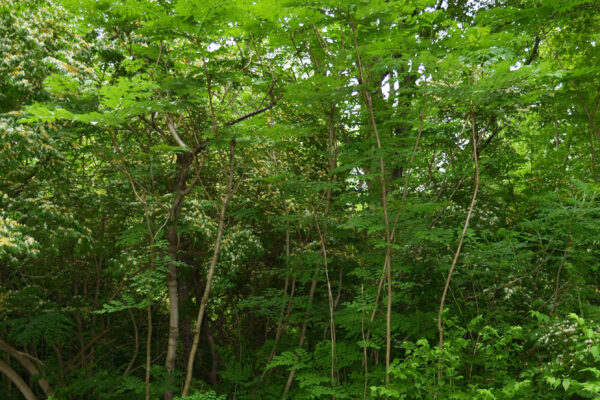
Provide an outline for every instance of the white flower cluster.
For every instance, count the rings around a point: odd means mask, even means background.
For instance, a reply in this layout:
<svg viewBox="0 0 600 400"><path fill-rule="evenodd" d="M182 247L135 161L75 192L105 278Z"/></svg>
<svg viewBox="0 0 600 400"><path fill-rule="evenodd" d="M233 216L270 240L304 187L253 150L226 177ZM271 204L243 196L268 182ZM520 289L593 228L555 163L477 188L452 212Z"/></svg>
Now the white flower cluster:
<svg viewBox="0 0 600 400"><path fill-rule="evenodd" d="M204 238L215 238L218 224L211 216L207 215L206 211L214 207L209 202L196 199L191 199L186 202L184 212L182 212L182 216L185 223L192 227L193 231Z"/></svg>
<svg viewBox="0 0 600 400"><path fill-rule="evenodd" d="M37 242L31 237L22 232L22 225L9 217L0 215L0 258L9 257L17 253L27 253L34 254L38 252L36 248Z"/></svg>
<svg viewBox="0 0 600 400"><path fill-rule="evenodd" d="M258 256L264 251L263 246L258 237L249 229L237 227L234 227L230 232L226 234L223 240L220 258L220 264L228 268L235 268L240 266L247 259Z"/></svg>
<svg viewBox="0 0 600 400"><path fill-rule="evenodd" d="M61 6L50 1L43 5L28 8L4 6L11 11L0 16L0 77L6 82L22 90L29 90L34 89L40 84L39 80L47 75L46 71L48 67L70 74L84 70L89 73L93 72L77 60L77 54L81 53L90 45L79 37L72 44L73 36L65 33L70 22ZM17 0L5 0L9 3L13 2L17 3ZM54 58L47 58L50 53L54 54Z"/></svg>

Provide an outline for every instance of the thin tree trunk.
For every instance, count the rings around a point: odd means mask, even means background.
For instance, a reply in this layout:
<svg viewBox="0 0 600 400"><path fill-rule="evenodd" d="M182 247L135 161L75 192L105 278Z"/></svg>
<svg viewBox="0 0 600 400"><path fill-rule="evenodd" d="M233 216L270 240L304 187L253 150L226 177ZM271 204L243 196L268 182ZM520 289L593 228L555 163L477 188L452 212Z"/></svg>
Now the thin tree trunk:
<svg viewBox="0 0 600 400"><path fill-rule="evenodd" d="M321 232L318 221L317 223L317 228L321 243L321 250L324 260L324 266L326 277L326 281L328 293L328 302L330 318L330 327L331 349L331 381L332 389L335 389L335 361L336 355L335 350L336 338L335 334L334 303L331 286L331 283L329 275L328 262L327 250L325 242L326 238L325 234ZM335 396L333 396L334 400Z"/></svg>
<svg viewBox="0 0 600 400"><path fill-rule="evenodd" d="M295 289L296 278L295 275L292 279L291 289L289 294L287 303L283 310L285 313L280 316L280 322L276 331L275 342L271 351L267 359L265 367L261 375L261 380L263 380L265 376L268 371L267 367L275 355L276 354L276 350L282 335L284 329L288 324L291 311L291 307Z"/></svg>
<svg viewBox="0 0 600 400"><path fill-rule="evenodd" d="M291 303L294 295L296 276L293 276L291 286L290 295L288 296L288 287L290 283L288 272L290 257L290 228L289 221L286 222L285 241L285 253L286 257L285 261L286 271L286 276L284 286L284 297L288 297L287 305L285 303L282 307L276 329L275 342L269 355L266 361L265 366L259 380L263 381L268 371L267 367L275 355L276 351L278 345L285 326L289 318L291 310ZM285 198L283 202L285 216L289 218L289 210ZM274 152L272 158L276 168L278 168L278 161Z"/></svg>
<svg viewBox="0 0 600 400"><path fill-rule="evenodd" d="M333 193L332 189L328 188L324 194L326 198L324 213L325 222L323 226L323 231L322 233L316 215L316 210L314 217L321 244L321 251L324 258L324 263L328 293L328 297L330 317L331 341L331 380L332 388L335 388L335 343L336 339L335 334L334 303L329 276L326 247L326 239L327 219ZM329 128L328 147L329 155L328 159L329 165L329 183L333 184L333 172L337 165L337 156L334 120L335 106L331 106L329 117ZM314 294L318 280L319 264L316 265L314 278L311 284L309 295L309 308L311 307L314 299ZM296 369L292 369L286 382L282 396L282 400L286 399L294 379ZM304 321L302 326L299 346L302 346L305 338L307 325Z"/></svg>
<svg viewBox="0 0 600 400"><path fill-rule="evenodd" d="M184 196L192 189L187 187L187 180L189 173L190 166L195 156L192 152L178 154L177 158L177 162L179 166L175 182L176 195L172 205L167 234L167 238L169 245L167 250L169 257L172 261L169 265L169 270L167 275L167 279L169 302L169 312L170 316L169 325L169 332L167 352L165 366L170 376L174 372L175 366L178 340L179 338L179 299L178 292L177 271L178 253L180 242L177 224ZM170 390L166 390L164 394L164 400L173 400L173 392Z"/></svg>
<svg viewBox="0 0 600 400"><path fill-rule="evenodd" d="M63 360L61 349L55 343L51 343L51 346L56 354L59 368L58 384L62 386L64 383L65 366Z"/></svg>
<svg viewBox="0 0 600 400"><path fill-rule="evenodd" d="M388 267L391 262L391 248L390 253L386 255L380 279L378 284L378 288L373 309L370 318L370 323L373 323L378 309L381 292L383 285L387 278L387 273ZM393 244L396 238L395 234L400 215L404 207L408 190L408 185L411 169L409 169L405 175L405 180L400 208L400 209L396 215L391 232L390 238ZM420 112L420 124L419 131L412 153L408 166L412 166L414 160L414 156L419 146L421 136L422 136L424 113ZM366 340L369 341L371 332L369 328L366 334ZM367 362L366 355L363 362Z"/></svg>
<svg viewBox="0 0 600 400"><path fill-rule="evenodd" d="M309 297L306 317L302 324L300 337L299 342L299 347L302 347L304 343L306 335L308 317L310 316L311 310L312 305L314 300L314 295L318 281L319 267L321 266L317 263L316 267L315 265L314 275L309 292ZM293 382L296 371L296 369L292 369L289 374L284 389L281 400L286 400L290 389Z"/></svg>
<svg viewBox="0 0 600 400"><path fill-rule="evenodd" d="M328 221L327 221L333 193L331 186L327 190L324 217L323 230L321 233L320 225L317 219L316 224L321 243L321 250L324 262L324 266L328 293L328 302L330 318L331 357L331 381L332 389L335 389L336 380L335 375L336 371L335 367L336 355L335 347L336 343L336 333L334 313L334 302L328 265L327 242L327 233ZM333 173L337 165L336 140L334 120L335 112L335 106L331 106L329 117L329 135L328 139L329 165L329 183L332 184L334 180ZM335 400L335 394L332 398Z"/></svg>
<svg viewBox="0 0 600 400"><path fill-rule="evenodd" d="M235 169L234 157L236 141L233 138L230 143L229 164L229 173L225 195L221 198L221 205L219 213L219 221L215 245L208 272L204 292L201 301L196 322L193 343L187 363L186 377L182 394L182 396L186 396L190 393L194 362L199 342L200 332L205 311L210 293L215 270L218 263L222 242L223 235L225 227L225 217L228 204L234 192L233 183L234 167Z"/></svg>
<svg viewBox="0 0 600 400"><path fill-rule="evenodd" d="M287 291L289 284L289 276L287 276L287 267L286 269L286 277L284 287L284 296L288 297L288 301L282 307L279 318L278 324L276 329L275 342L265 364L265 368L261 374L261 381L263 380L268 370L267 367L275 355L277 347L282 335L284 327L288 321L291 310L291 303L294 295L296 278L295 275L292 279L291 287L289 296ZM285 247L286 257L286 266L289 266L290 250L290 230L289 225L286 228L286 243ZM286 206L284 201L286 216L288 215L287 204Z"/></svg>
<svg viewBox="0 0 600 400"><path fill-rule="evenodd" d="M469 208L457 248L449 271L447 276L440 303L437 322L439 335L439 346L440 354L443 349L444 340L443 317L443 312L446 298L453 272L459 258L464 240L476 201L479 188L479 168L477 148L477 137L475 131L475 127L474 114L471 112L472 130L471 140L473 144L473 155L475 166L474 178L475 186ZM438 363L437 382L440 386L442 377L442 370L441 357Z"/></svg>
<svg viewBox="0 0 600 400"><path fill-rule="evenodd" d="M167 280L169 303L169 332L167 349L167 353L165 361L165 366L169 375L171 375L175 368L176 355L179 332L179 308L178 301L177 278L177 272L175 263L170 263L167 275ZM170 244L168 251L170 258L175 262L177 251ZM164 396L164 400L173 400L173 393L170 389L165 391ZM170 242L173 234L174 230L169 229L168 237Z"/></svg>
<svg viewBox="0 0 600 400"><path fill-rule="evenodd" d="M139 342L138 329L137 324L135 318L131 309L128 309L128 312L132 321L132 322L134 329L134 352L132 358L125 371L124 370L124 375L128 375L132 368L137 358L137 357L139 350Z"/></svg>
<svg viewBox="0 0 600 400"><path fill-rule="evenodd" d="M384 216L385 226L385 237L387 246L384 264L386 271L387 289L388 295L386 321L386 374L385 376L386 386L389 382L389 371L391 352L391 309L392 303L393 285L391 267L391 241L392 241L387 203L387 192L385 175L386 171L383 157L381 154L382 146L375 117L371 96L368 90L363 90L364 98L368 109L370 120L376 140L377 148L380 153L379 157L379 161L381 188L381 199ZM357 38L355 25L351 25L353 34L354 45L356 53L360 79L363 84L366 83Z"/></svg>

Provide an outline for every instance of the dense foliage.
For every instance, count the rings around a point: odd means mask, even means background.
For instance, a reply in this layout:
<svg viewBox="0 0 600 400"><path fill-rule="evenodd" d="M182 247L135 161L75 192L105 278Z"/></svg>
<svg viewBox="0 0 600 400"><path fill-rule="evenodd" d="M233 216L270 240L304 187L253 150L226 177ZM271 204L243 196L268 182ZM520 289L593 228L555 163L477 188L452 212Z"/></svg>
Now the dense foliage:
<svg viewBox="0 0 600 400"><path fill-rule="evenodd" d="M195 399L600 399L600 109L600 3L596 0L321 0L3 0L0 4L0 391L1 399Z"/></svg>

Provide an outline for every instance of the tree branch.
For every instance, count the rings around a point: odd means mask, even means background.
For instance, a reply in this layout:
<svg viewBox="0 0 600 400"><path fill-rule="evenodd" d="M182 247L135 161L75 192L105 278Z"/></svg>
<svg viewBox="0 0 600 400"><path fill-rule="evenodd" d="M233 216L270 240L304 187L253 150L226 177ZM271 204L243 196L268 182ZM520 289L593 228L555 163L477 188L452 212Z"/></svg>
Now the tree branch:
<svg viewBox="0 0 600 400"><path fill-rule="evenodd" d="M9 380L15 384L26 400L37 400L37 398L30 387L26 383L23 379L9 364L4 361L0 359L0 372L4 374Z"/></svg>
<svg viewBox="0 0 600 400"><path fill-rule="evenodd" d="M524 65L530 65L533 60L538 56L538 50L540 42L540 40L539 36L536 36L535 38L535 42L531 52L527 60L526 60Z"/></svg>
<svg viewBox="0 0 600 400"><path fill-rule="evenodd" d="M271 103L269 105L254 111L238 118L228 122L224 125L228 126L231 126L247 119L262 113L269 110L274 107L277 103L283 96L284 95L281 95L278 97Z"/></svg>

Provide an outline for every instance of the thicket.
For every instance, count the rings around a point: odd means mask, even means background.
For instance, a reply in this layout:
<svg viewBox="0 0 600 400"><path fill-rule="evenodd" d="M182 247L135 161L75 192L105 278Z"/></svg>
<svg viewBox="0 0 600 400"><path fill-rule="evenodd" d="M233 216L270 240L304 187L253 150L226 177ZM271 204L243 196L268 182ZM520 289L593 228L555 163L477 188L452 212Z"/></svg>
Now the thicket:
<svg viewBox="0 0 600 400"><path fill-rule="evenodd" d="M598 183L600 136L600 2L588 0L322 0L1 0L0 15L0 398L8 400L151 399L600 399L600 187Z"/></svg>

